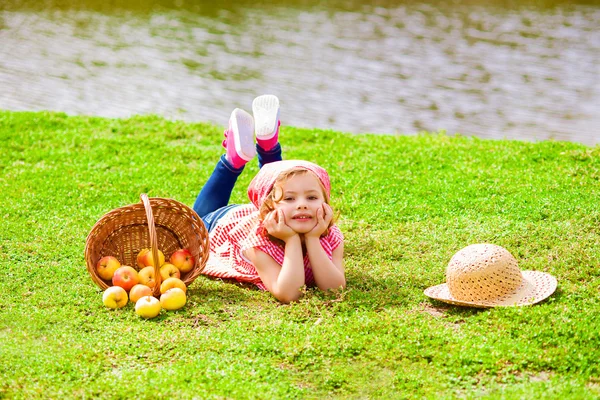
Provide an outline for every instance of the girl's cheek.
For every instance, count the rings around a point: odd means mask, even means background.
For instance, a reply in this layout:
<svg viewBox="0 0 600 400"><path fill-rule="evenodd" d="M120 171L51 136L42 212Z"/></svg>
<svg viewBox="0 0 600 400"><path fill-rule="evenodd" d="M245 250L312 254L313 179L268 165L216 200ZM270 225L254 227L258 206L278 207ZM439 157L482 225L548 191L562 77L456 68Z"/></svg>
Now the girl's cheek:
<svg viewBox="0 0 600 400"><path fill-rule="evenodd" d="M280 211L282 212L282 216L284 217L287 222L288 219L288 215L287 210L283 209Z"/></svg>

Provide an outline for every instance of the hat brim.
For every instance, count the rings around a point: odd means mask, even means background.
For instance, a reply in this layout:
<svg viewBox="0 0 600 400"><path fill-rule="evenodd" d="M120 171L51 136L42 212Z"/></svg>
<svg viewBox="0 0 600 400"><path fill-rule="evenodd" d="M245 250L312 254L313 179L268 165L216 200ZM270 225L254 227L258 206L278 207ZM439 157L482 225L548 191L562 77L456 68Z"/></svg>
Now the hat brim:
<svg viewBox="0 0 600 400"><path fill-rule="evenodd" d="M455 305L482 308L532 305L540 302L549 297L557 289L557 281L555 277L547 273L536 271L522 271L523 280L521 285L517 289L514 294L494 300L472 302L455 299L451 294L446 283L427 288L424 292L425 295L436 300Z"/></svg>

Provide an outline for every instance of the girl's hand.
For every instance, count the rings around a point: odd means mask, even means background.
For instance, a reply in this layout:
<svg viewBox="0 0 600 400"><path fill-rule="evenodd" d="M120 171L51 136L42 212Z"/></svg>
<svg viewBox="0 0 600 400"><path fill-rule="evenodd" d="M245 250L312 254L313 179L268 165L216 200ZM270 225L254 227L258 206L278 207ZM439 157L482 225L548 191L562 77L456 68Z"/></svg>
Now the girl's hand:
<svg viewBox="0 0 600 400"><path fill-rule="evenodd" d="M305 234L305 236L314 237L320 237L327 229L333 217L333 211L331 207L327 203L323 203L322 208L317 210L317 223L313 229L309 232Z"/></svg>
<svg viewBox="0 0 600 400"><path fill-rule="evenodd" d="M286 242L293 236L297 235L297 232L296 232L286 224L284 215L282 210L274 210L269 213L263 222L263 225L269 234L277 238Z"/></svg>

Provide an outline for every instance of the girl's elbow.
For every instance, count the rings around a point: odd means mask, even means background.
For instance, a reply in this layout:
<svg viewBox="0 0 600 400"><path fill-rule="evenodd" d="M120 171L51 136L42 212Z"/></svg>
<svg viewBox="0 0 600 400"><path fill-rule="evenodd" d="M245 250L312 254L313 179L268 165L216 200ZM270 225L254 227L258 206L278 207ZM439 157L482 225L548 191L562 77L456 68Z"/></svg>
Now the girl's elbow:
<svg viewBox="0 0 600 400"><path fill-rule="evenodd" d="M345 278L335 282L329 282L326 284L318 285L319 289L323 290L321 291L334 290L345 289L346 287L346 282Z"/></svg>
<svg viewBox="0 0 600 400"><path fill-rule="evenodd" d="M302 294L302 293L299 288L297 291L285 292L272 292L273 296L280 302L284 304L288 304L299 300Z"/></svg>
<svg viewBox="0 0 600 400"><path fill-rule="evenodd" d="M300 297L300 294L296 295L287 295L275 296L280 303L287 304L294 302L299 300L301 296Z"/></svg>

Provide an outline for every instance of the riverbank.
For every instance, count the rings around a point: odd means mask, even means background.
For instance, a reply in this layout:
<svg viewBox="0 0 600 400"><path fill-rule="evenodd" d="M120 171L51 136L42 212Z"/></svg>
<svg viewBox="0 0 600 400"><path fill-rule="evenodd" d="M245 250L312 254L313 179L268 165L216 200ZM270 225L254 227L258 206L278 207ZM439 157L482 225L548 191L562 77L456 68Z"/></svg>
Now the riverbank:
<svg viewBox="0 0 600 400"><path fill-rule="evenodd" d="M554 139L592 145L600 144L600 90L598 79L600 3L587 0L518 1L494 0L461 2L423 1L341 1L289 0L265 1L257 8L255 2L197 2L166 0L108 3L99 0L43 1L3 0L0 4L0 25L2 36L0 51L0 108L16 111L53 110L75 115L91 115L123 119L134 115L157 114L167 118L225 124L233 107L249 109L253 98L264 93L276 94L281 100L284 122L288 126L331 129L354 133L405 134L439 130L484 138L535 141Z"/></svg>
<svg viewBox="0 0 600 400"><path fill-rule="evenodd" d="M155 320L139 320L130 306L113 312L102 305L100 292L87 273L83 256L85 239L93 224L109 210L139 201L139 194L173 198L190 206L221 152L222 126L168 121L157 117L139 117L123 120L68 116L58 113L0 112L0 207L3 217L0 232L0 397L13 398L334 398L590 398L600 396L599 340L600 290L600 213L597 194L600 188L600 148L553 141L533 143L424 134L416 136L353 135L338 132L284 127L281 134L286 158L308 159L326 167L332 176L332 204L340 213L339 224L346 237L347 290L337 295L309 291L299 304L280 306L269 294L200 277L190 286L188 304L180 312L164 313ZM521 269L547 272L558 278L558 290L547 301L533 307L480 310L453 307L429 300L422 294L425 288L443 282L445 267L453 254L467 244L489 242L504 246L519 260ZM246 202L245 189L258 167L252 162L239 180L232 202Z"/></svg>

